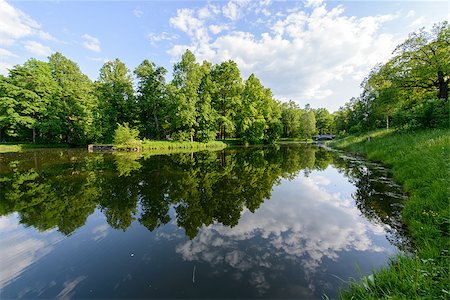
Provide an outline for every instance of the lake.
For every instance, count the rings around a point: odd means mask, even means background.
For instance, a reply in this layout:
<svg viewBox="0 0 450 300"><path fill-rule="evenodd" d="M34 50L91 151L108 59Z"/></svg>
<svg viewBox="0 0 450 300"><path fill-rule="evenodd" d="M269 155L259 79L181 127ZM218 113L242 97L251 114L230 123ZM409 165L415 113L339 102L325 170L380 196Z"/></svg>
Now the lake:
<svg viewBox="0 0 450 300"><path fill-rule="evenodd" d="M79 149L53 149L0 154L0 278L1 298L306 298L337 297L339 289L351 278L357 279L387 264L389 259L405 247L407 240L400 218L404 195L400 187L393 183L386 168L348 154L310 145L285 145L268 147L232 148L219 151L157 155L150 153L92 153Z"/></svg>

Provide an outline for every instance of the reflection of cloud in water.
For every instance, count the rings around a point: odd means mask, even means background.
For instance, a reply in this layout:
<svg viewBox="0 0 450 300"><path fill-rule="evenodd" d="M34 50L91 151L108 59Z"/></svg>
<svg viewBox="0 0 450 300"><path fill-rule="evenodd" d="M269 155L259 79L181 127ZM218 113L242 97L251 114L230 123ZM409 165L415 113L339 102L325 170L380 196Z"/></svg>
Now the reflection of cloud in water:
<svg viewBox="0 0 450 300"><path fill-rule="evenodd" d="M93 236L93 238L95 241L99 241L103 239L108 235L108 231L110 227L108 224L101 224L103 225L99 225L93 228L92 232Z"/></svg>
<svg viewBox="0 0 450 300"><path fill-rule="evenodd" d="M64 287L62 291L55 297L58 299L69 299L73 296L73 292L77 285L88 277L89 276L79 276L75 278L64 282Z"/></svg>
<svg viewBox="0 0 450 300"><path fill-rule="evenodd" d="M331 193L326 190L331 181L326 178L312 173L309 178L299 177L292 181L284 181L281 188L275 187L272 195L272 199L267 201L254 213L246 210L236 227L230 228L217 224L201 228L196 238L179 245L176 250L188 261L201 260L216 266L225 264L240 272L261 268L274 269L268 258L281 256L287 261L294 261L301 264L307 275L315 272L325 257L335 261L339 258L339 252L352 250L378 252L387 251L381 247L374 245L369 235L385 233L381 225L372 224L365 220L349 196L345 198L339 193ZM257 274L253 272L250 276L250 282L261 292L265 291L268 285L264 274ZM239 250L238 243L262 238L265 247L257 246L258 242L252 242L252 247L257 250L250 255Z"/></svg>
<svg viewBox="0 0 450 300"><path fill-rule="evenodd" d="M21 230L21 225L18 224L17 219L14 215L10 215L0 218L0 288L2 288L15 279L24 271L34 263L49 253L53 250L53 245L62 239L53 229L43 233L44 237L43 239L38 239L26 234L24 230Z"/></svg>

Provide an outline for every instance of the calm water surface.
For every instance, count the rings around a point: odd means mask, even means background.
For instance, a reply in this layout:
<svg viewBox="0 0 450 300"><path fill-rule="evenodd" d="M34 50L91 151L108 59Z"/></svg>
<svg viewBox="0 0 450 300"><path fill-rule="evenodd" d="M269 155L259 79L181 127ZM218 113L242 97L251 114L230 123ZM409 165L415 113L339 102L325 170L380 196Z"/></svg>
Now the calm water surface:
<svg viewBox="0 0 450 300"><path fill-rule="evenodd" d="M404 196L398 187L388 178L386 169L343 154L312 146L283 146L165 155L131 153L87 153L81 150L38 150L20 153L0 154L0 298L320 298L324 293L335 298L339 289L350 277L357 278L387 264L388 258L397 253L404 243L404 233L398 220Z"/></svg>

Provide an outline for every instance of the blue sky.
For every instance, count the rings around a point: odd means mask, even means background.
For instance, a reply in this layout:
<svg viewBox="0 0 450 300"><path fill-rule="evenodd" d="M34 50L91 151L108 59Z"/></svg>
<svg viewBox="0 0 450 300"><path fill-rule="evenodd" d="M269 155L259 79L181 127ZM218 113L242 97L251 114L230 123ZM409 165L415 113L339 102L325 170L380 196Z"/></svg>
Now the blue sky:
<svg viewBox="0 0 450 300"><path fill-rule="evenodd" d="M78 63L82 71L93 80L97 79L99 69L105 61L119 57L131 71L144 60L148 59L168 69L170 81L173 64L187 48L193 51L199 61L206 59L214 63L230 59L238 63L244 80L253 72L266 87L270 87L276 98L284 101L292 99L302 106L309 102L312 107L325 107L333 111L360 92L359 85L372 66L388 59L396 45L406 38L409 32L415 31L422 27L431 28L432 24L449 19L449 1L328 1L315 0L295 1L255 1L241 0L219 1L0 1L0 74L7 74L7 69L16 64L21 64L31 57L44 60L52 53L58 51Z"/></svg>

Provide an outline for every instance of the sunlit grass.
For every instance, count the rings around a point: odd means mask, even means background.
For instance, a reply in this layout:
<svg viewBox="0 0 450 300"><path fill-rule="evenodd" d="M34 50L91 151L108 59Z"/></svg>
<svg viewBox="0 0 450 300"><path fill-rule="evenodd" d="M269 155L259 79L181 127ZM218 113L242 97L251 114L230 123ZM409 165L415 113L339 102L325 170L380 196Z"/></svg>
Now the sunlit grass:
<svg viewBox="0 0 450 300"><path fill-rule="evenodd" d="M341 297L347 299L378 299L382 298L409 299L423 298L432 299L450 299L449 256L449 240L450 209L448 200L449 196L450 144L450 129L437 129L409 132L386 131L382 130L371 133L371 142L367 141L367 134L359 136L353 136L331 142L331 146L364 154L371 160L380 161L391 168L394 179L401 184L409 195L402 214L403 220L407 227L417 252L414 257L401 256L394 259L387 268L374 273L373 280L353 281L348 290L342 292Z"/></svg>
<svg viewBox="0 0 450 300"><path fill-rule="evenodd" d="M21 143L15 144L11 143L8 143L4 144L0 144L0 153L15 152L19 152L28 149L49 148L66 148L69 146L66 144L41 144Z"/></svg>
<svg viewBox="0 0 450 300"><path fill-rule="evenodd" d="M10 145L6 144L0 144L0 153L14 152L18 152L21 151L22 148L21 145L13 144Z"/></svg>
<svg viewBox="0 0 450 300"><path fill-rule="evenodd" d="M200 142L178 141L160 141L144 140L141 147L143 151L148 150L160 150L183 149L206 149L210 148L221 149L225 148L227 145L220 141L212 141L204 143Z"/></svg>

